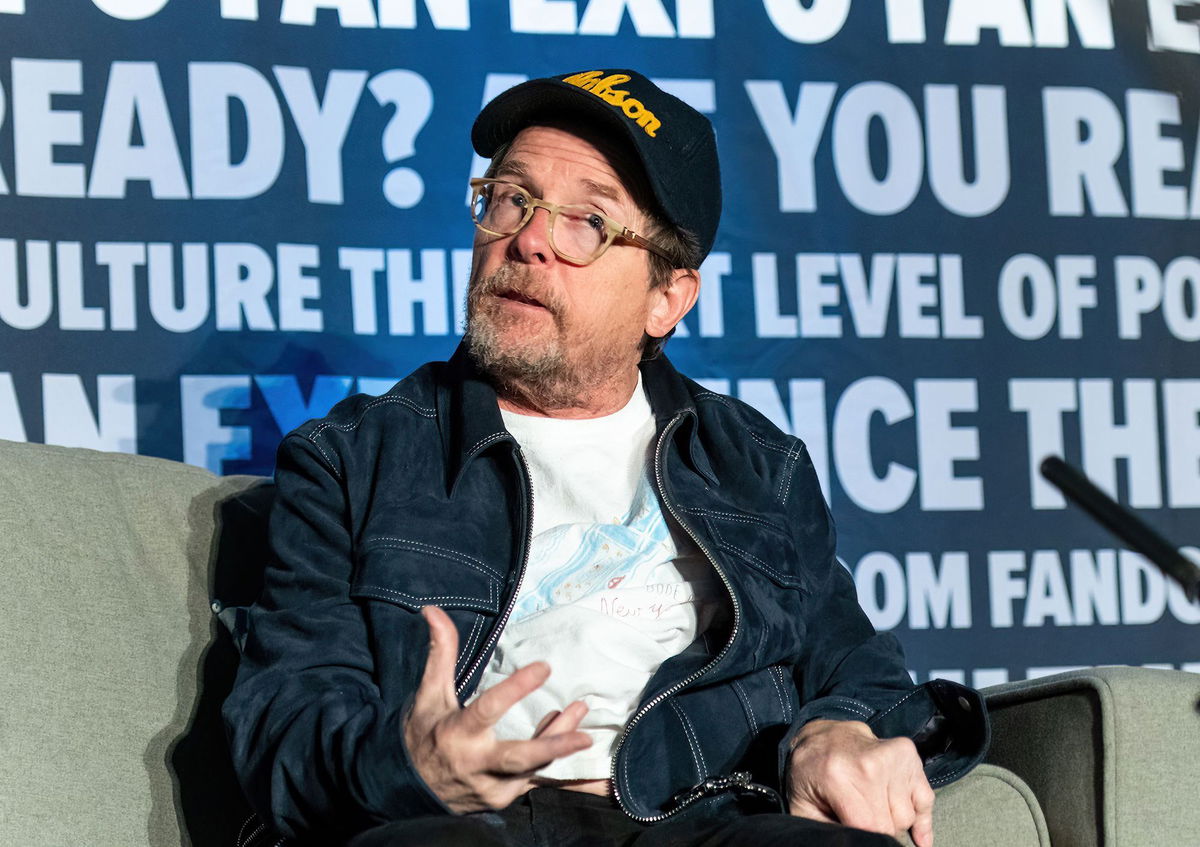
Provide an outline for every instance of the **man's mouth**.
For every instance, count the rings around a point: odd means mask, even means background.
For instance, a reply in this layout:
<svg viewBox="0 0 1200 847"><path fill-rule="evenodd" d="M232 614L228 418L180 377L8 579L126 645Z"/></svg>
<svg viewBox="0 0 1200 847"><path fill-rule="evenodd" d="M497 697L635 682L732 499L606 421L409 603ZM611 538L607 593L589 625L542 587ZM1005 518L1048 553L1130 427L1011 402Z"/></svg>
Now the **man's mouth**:
<svg viewBox="0 0 1200 847"><path fill-rule="evenodd" d="M505 290L497 292L497 296L501 298L525 305L541 308L546 308L542 302L531 296L515 290Z"/></svg>

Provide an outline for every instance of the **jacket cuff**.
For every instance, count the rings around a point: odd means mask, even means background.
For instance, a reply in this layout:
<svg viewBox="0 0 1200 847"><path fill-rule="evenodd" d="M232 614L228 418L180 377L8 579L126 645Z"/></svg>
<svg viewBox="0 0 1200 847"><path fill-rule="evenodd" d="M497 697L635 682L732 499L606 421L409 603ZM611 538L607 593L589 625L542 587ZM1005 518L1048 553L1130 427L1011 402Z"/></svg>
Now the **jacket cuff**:
<svg viewBox="0 0 1200 847"><path fill-rule="evenodd" d="M407 705L375 724L362 740L359 753L354 760L356 781L365 801L364 806L375 811L380 816L380 822L420 816L454 814L428 786L413 765L404 738L404 717L408 711Z"/></svg>
<svg viewBox="0 0 1200 847"><path fill-rule="evenodd" d="M809 722L820 719L837 720L856 720L866 722L878 738L907 737L913 740L921 757L927 778L934 789L962 777L983 760L990 742L990 726L984 701L978 692L957 683L940 679L931 681L913 689L887 707L876 711L859 701L844 697L824 697L810 702L801 709L779 747L779 785L785 787L789 758L797 734Z"/></svg>

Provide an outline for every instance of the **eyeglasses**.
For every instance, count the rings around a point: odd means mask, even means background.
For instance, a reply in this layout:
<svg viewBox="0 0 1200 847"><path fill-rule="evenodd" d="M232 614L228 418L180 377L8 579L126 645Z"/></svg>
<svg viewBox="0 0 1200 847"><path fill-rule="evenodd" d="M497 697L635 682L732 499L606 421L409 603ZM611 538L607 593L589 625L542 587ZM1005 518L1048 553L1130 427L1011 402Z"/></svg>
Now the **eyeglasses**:
<svg viewBox="0 0 1200 847"><path fill-rule="evenodd" d="M557 256L573 264L587 265L599 258L616 239L624 240L655 253L670 262L674 261L664 249L586 205L559 205L536 198L519 185L504 180L488 179L470 179L472 189L471 214L475 225L483 232L501 237L515 234L527 225L538 207L546 209L550 215L548 234L550 247Z"/></svg>

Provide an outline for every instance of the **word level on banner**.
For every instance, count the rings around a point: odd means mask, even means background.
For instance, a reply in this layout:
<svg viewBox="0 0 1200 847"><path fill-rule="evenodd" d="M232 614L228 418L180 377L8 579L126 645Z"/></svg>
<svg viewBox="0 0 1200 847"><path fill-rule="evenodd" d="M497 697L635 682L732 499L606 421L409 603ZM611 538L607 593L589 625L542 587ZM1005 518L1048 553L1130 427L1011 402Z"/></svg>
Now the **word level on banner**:
<svg viewBox="0 0 1200 847"><path fill-rule="evenodd" d="M983 318L966 312L961 255L905 254L871 254L800 253L795 256L795 315L784 310L778 259L775 253L754 253L751 268L756 332L759 338L835 338L852 335L863 338L880 338L888 334L893 321L900 338L983 338ZM835 312L844 303L850 319L849 323Z"/></svg>

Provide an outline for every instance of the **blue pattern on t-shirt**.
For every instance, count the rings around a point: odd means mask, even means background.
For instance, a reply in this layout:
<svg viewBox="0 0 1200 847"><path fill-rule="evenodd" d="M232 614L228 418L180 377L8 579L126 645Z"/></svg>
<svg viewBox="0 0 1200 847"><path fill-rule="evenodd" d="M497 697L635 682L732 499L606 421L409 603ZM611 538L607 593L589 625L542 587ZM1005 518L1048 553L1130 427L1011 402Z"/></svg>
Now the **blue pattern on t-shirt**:
<svg viewBox="0 0 1200 847"><path fill-rule="evenodd" d="M527 568L527 579L533 579L512 611L511 622L519 621L556 604L571 603L596 592L616 587L614 580L626 585L644 583L652 570L676 555L670 533L647 472L641 479L628 512L613 523L563 524L543 531L534 539Z"/></svg>

